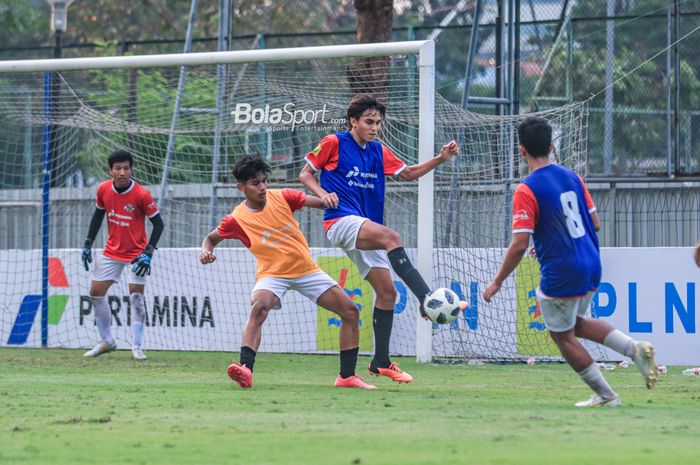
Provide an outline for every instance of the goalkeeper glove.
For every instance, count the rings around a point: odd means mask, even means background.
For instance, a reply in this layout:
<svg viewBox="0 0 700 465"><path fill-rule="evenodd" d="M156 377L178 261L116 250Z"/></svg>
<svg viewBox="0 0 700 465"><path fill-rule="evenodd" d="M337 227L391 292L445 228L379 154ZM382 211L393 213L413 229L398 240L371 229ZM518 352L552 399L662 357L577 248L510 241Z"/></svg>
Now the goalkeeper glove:
<svg viewBox="0 0 700 465"><path fill-rule="evenodd" d="M150 275L152 255L155 250L153 246L149 244L142 253L138 256L131 262L134 266L132 268L132 272L138 276L143 276Z"/></svg>
<svg viewBox="0 0 700 465"><path fill-rule="evenodd" d="M86 241L81 255L83 265L84 265L86 271L89 271L89 265L92 261L91 243L88 241Z"/></svg>

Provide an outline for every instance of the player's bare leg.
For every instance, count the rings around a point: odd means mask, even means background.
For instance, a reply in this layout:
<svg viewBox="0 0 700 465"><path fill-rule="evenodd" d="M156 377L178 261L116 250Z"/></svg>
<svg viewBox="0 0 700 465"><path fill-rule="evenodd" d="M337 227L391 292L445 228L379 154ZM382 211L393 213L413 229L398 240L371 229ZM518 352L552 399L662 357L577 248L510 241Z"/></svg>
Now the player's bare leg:
<svg viewBox="0 0 700 465"><path fill-rule="evenodd" d="M145 318L146 318L145 300L144 296L145 286L141 284L129 283L131 314L132 336L132 358L142 361L148 359L143 352L142 344L143 338Z"/></svg>
<svg viewBox="0 0 700 465"><path fill-rule="evenodd" d="M114 281L92 281L90 289L90 295L99 335L101 340L90 350L82 355L87 358L97 357L103 354L116 350L116 346L111 331L111 312L107 300L106 295L113 282Z"/></svg>
<svg viewBox="0 0 700 465"><path fill-rule="evenodd" d="M337 314L341 319L341 324L339 334L340 362L340 372L335 382L335 387L349 387L365 389L376 389L375 386L365 383L355 372L359 347L359 312L355 303L351 300L340 286L336 285L324 292L317 300L317 304Z"/></svg>
<svg viewBox="0 0 700 465"><path fill-rule="evenodd" d="M608 323L599 319L587 318L577 318L575 329L576 336L581 337L602 344L611 349L619 353L632 359L643 376L646 386L650 389L654 387L658 380L657 369L654 354L654 348L650 343L642 341L636 341L626 334L616 329Z"/></svg>
<svg viewBox="0 0 700 465"><path fill-rule="evenodd" d="M556 332L550 331L550 335L557 345L565 359L581 378L595 393L590 399L576 404L577 407L588 407L599 406L616 407L621 404L619 397L610 387L600 371L597 365L586 350L577 339L575 333L574 328L565 332Z"/></svg>
<svg viewBox="0 0 700 465"><path fill-rule="evenodd" d="M389 269L376 267L371 269L365 279L370 283L376 295L375 306L373 314L373 326L375 341L375 355L368 368L372 375L380 376L386 376L398 383L407 383L413 380L411 375L400 370L397 363L391 362L389 354L389 345L393 322L393 313L396 300L396 292Z"/></svg>
<svg viewBox="0 0 700 465"><path fill-rule="evenodd" d="M267 290L260 290L253 293L251 311L244 330L239 363L234 363L229 366L228 371L228 376L243 388L252 388L252 374L255 361L255 357L261 341L261 335L262 325L266 320L270 310L278 303L278 299L275 294Z"/></svg>
<svg viewBox="0 0 700 465"><path fill-rule="evenodd" d="M374 250L383 249L389 251L402 246L401 238L397 232L392 229L369 220L364 222L360 228L356 241L356 248L363 250Z"/></svg>

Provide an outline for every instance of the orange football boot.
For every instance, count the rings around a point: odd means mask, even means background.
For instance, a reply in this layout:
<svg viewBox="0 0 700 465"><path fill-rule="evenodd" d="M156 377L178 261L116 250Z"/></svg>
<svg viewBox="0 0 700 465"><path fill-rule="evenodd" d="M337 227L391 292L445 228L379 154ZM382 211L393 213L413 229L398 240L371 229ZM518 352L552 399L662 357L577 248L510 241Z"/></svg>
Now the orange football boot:
<svg viewBox="0 0 700 465"><path fill-rule="evenodd" d="M346 378L342 378L339 374L335 381L335 387L344 388L355 388L372 390L378 388L376 386L365 383L363 379L356 375L350 376Z"/></svg>
<svg viewBox="0 0 700 465"><path fill-rule="evenodd" d="M388 368L377 367L374 371L371 364L371 362L368 368L370 373L375 376L384 376L388 377L394 381L398 383L407 383L412 382L413 379L411 375L401 370L396 362L391 362Z"/></svg>
<svg viewBox="0 0 700 465"><path fill-rule="evenodd" d="M247 389L252 388L253 383L252 374L251 370L244 364L242 365L236 363L232 363L228 368L228 376L234 381L242 388Z"/></svg>

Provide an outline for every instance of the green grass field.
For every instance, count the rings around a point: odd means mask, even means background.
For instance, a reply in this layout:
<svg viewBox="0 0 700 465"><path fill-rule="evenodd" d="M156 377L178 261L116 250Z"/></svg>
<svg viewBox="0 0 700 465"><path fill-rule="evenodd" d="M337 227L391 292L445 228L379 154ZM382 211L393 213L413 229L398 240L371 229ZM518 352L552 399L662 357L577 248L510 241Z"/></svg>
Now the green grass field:
<svg viewBox="0 0 700 465"><path fill-rule="evenodd" d="M258 355L253 391L241 391L225 375L232 353L150 352L147 362L132 361L127 350L85 361L77 350L0 349L0 464L369 464L684 464L697 463L697 440L700 429L700 378L681 376L681 369L672 366L654 391L646 390L635 367L608 372L607 377L624 402L621 409L575 409L573 403L588 397L589 391L565 365L417 365L413 359L395 359L415 377L411 385L394 385L389 379L373 379L380 389L368 391L332 388L338 365L336 356ZM358 366L365 367L369 359L361 357Z"/></svg>

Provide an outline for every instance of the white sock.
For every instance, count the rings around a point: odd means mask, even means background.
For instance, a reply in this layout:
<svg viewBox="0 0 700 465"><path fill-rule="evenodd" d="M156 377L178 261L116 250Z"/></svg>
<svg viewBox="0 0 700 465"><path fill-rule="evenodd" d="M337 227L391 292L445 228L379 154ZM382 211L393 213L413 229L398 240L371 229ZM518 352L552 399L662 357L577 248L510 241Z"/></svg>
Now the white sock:
<svg viewBox="0 0 700 465"><path fill-rule="evenodd" d="M599 396L604 399L610 399L616 395L605 379L596 363L594 362L578 374L585 383Z"/></svg>
<svg viewBox="0 0 700 465"><path fill-rule="evenodd" d="M94 313L98 329L98 332L102 341L108 344L113 344L114 342L111 331L111 314L106 296L96 297L91 297L93 305Z"/></svg>
<svg viewBox="0 0 700 465"><path fill-rule="evenodd" d="M635 341L628 335L614 328L605 338L603 342L603 345L627 357L632 358L636 355L636 348Z"/></svg>
<svg viewBox="0 0 700 465"><path fill-rule="evenodd" d="M130 299L132 315L132 330L133 342L132 347L141 349L144 330L144 323L146 314L145 307L145 302L144 295L140 293L130 293Z"/></svg>

